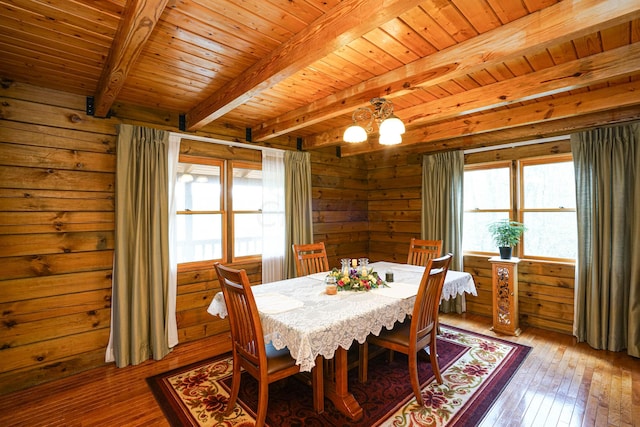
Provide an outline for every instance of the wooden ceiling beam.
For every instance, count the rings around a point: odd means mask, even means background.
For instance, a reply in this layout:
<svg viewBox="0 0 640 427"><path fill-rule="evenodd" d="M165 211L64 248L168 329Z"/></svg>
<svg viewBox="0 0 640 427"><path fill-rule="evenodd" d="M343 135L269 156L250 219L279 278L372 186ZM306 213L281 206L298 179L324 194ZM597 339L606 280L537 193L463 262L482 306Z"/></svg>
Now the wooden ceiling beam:
<svg viewBox="0 0 640 427"><path fill-rule="evenodd" d="M442 141L408 147L407 152L424 154L461 149L461 150L488 147L564 135L595 128L622 124L640 119L640 105L625 108L594 113L578 116L526 125L507 129L465 136Z"/></svg>
<svg viewBox="0 0 640 427"><path fill-rule="evenodd" d="M429 102L393 112L402 119L408 129L414 127L455 117L471 114L520 102L581 88L637 73L636 64L640 63L640 42L638 42L538 71ZM309 150L342 143L343 134L346 126L306 138L302 148Z"/></svg>
<svg viewBox="0 0 640 427"><path fill-rule="evenodd" d="M636 0L618 0L614 7L605 0L565 0L490 31L386 73L268 121L252 130L254 140L261 141L350 112L360 106L367 105L371 98L380 96L391 98L407 94L422 87L430 86L480 70L552 45L568 41L595 32L604 25L611 26L640 17L640 3Z"/></svg>
<svg viewBox="0 0 640 427"><path fill-rule="evenodd" d="M106 117L121 90L130 71L134 66L145 44L155 27L169 0L131 0L126 2L121 21L111 46L109 54L99 80L94 98L94 117Z"/></svg>
<svg viewBox="0 0 640 427"><path fill-rule="evenodd" d="M533 103L519 107L442 122L407 131L403 136L402 147L419 144L426 145L440 141L444 141L442 145L448 149L458 148L449 141L458 138L474 138L479 134L518 127L529 126L545 122L574 117L577 122L580 116L640 105L640 80L624 84L537 103ZM375 142L367 141L359 144L345 144L341 146L341 153L343 157L368 153L388 148ZM496 141L497 144L505 141ZM570 132L571 128L564 131Z"/></svg>
<svg viewBox="0 0 640 427"><path fill-rule="evenodd" d="M248 69L224 87L224 89L214 93L189 111L186 115L186 126L189 131L196 130L227 113L263 91L271 87L305 67L337 50L366 33L393 19L423 2L419 0L345 0L319 18Z"/></svg>

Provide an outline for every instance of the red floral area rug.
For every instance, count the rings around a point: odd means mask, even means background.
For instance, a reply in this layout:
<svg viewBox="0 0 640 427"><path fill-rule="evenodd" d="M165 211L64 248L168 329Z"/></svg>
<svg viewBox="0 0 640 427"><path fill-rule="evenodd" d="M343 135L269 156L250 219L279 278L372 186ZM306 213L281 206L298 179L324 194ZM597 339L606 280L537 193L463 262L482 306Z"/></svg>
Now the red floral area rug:
<svg viewBox="0 0 640 427"><path fill-rule="evenodd" d="M363 409L364 417L356 423L338 412L330 401L326 399L324 413L318 414L313 410L312 391L309 385L295 378L290 378L270 385L267 424L272 427L292 426L475 426L479 423L525 359L531 348L496 338L442 325L437 347L443 384L438 386L427 358L419 362L421 383L425 406L417 406L410 383L406 356L396 353L392 362L387 361L388 352L384 352L370 361L367 384L358 381L356 368L349 373L349 388ZM232 360L228 354L170 371L147 379L148 383L171 425L178 426L253 426L259 385L249 374L243 373L238 404L230 416L224 417L231 385Z"/></svg>

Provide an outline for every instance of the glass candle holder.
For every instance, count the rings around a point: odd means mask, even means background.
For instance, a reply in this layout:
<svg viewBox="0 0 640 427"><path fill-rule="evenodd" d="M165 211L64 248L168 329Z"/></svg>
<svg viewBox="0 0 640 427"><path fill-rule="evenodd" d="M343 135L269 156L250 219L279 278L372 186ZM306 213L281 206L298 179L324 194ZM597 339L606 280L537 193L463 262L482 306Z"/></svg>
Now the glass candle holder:
<svg viewBox="0 0 640 427"><path fill-rule="evenodd" d="M349 275L350 265L350 259L344 258L346 259L341 259L341 272L343 276L347 276Z"/></svg>
<svg viewBox="0 0 640 427"><path fill-rule="evenodd" d="M327 295L335 295L337 292L337 288L336 279L333 275L328 275L325 279L325 290Z"/></svg>
<svg viewBox="0 0 640 427"><path fill-rule="evenodd" d="M366 275L370 270L368 266L369 261L368 258L359 258L358 262L358 272L363 275Z"/></svg>

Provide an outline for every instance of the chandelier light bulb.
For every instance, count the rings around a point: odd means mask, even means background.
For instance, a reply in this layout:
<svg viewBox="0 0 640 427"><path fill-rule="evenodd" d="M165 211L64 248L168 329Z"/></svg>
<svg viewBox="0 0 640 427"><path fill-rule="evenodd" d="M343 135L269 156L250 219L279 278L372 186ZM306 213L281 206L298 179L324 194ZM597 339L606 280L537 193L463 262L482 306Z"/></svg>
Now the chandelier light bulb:
<svg viewBox="0 0 640 427"><path fill-rule="evenodd" d="M367 140L367 133L365 129L360 126L354 124L347 128L344 133L343 138L344 141L350 143L356 143L363 142Z"/></svg>
<svg viewBox="0 0 640 427"><path fill-rule="evenodd" d="M392 115L386 119L380 124L379 131L380 135L387 134L396 134L401 135L405 133L405 127L403 123L399 118L394 115Z"/></svg>
<svg viewBox="0 0 640 427"><path fill-rule="evenodd" d="M402 138L400 134L396 133L387 133L385 134L380 134L379 139L379 143L382 145L396 145L401 143L402 142Z"/></svg>

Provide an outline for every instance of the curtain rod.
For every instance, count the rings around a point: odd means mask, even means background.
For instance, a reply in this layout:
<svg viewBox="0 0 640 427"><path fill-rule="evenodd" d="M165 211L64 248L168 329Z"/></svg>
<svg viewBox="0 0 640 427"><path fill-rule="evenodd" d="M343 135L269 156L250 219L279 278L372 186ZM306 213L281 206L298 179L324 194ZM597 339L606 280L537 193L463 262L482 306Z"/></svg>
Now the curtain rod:
<svg viewBox="0 0 640 427"><path fill-rule="evenodd" d="M188 139L222 145L233 146L243 148L263 151L282 152L286 151L286 150L269 147L260 146L222 140L213 138L194 135L175 132L170 131L170 135L179 137L182 139Z"/></svg>

